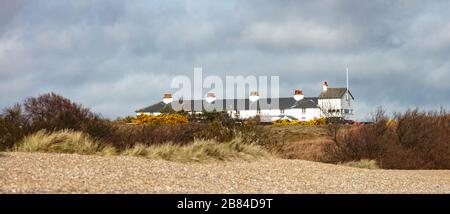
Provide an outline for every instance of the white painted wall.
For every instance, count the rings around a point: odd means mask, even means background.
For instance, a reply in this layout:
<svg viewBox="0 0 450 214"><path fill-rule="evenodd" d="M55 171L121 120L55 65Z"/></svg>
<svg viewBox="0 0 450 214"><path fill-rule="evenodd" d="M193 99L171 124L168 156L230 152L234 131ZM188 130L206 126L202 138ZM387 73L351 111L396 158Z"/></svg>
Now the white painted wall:
<svg viewBox="0 0 450 214"><path fill-rule="evenodd" d="M302 121L307 121L315 119L322 117L332 116L341 117L343 116L347 119L351 118L352 114L351 113L347 114L343 113L341 110L349 109L352 113L353 109L353 100L349 94L350 101L347 100L347 96L345 94L342 98L334 99L319 99L318 104L319 108L306 108L304 113L301 109L285 109L283 113L280 109L265 110L261 110L259 114L257 110L240 110L238 115L236 111L227 111L233 118L248 119L254 117L258 115L265 116L271 116L276 121L276 116L285 115L294 117ZM161 113L157 112L155 113L137 113L137 115L143 114L150 115L160 115ZM340 110L332 113L327 112L330 109ZM326 113L322 112L326 110ZM200 111L195 113L201 113Z"/></svg>
<svg viewBox="0 0 450 214"><path fill-rule="evenodd" d="M277 116L281 116L285 115L294 117L302 121L307 121L319 118L321 117L321 110L318 108L306 108L304 113L301 109L286 109L283 114L282 111L278 109L266 110L261 110L258 114L257 110L245 110L239 111L238 115L236 111L227 111L227 113L232 116L230 117L237 118L239 115L239 119L248 119L254 117L258 115L265 116L270 116L273 120L277 120ZM162 114L158 112L152 113L144 112L146 113L137 113L137 115L145 114L146 115L158 115ZM201 114L201 112L194 112L197 114Z"/></svg>
<svg viewBox="0 0 450 214"><path fill-rule="evenodd" d="M140 112L136 113L137 116L142 115L151 115L156 116L162 114L159 112L155 112L151 113L147 112Z"/></svg>
<svg viewBox="0 0 450 214"><path fill-rule="evenodd" d="M280 118L280 116L281 116L285 115L294 117L302 121L307 121L320 118L321 116L321 112L319 108L306 108L304 113L302 109L286 109L283 114L282 111L278 109L266 110L261 110L259 114L259 115L263 117L267 117L269 116L273 119L271 120L276 120ZM258 112L255 110L243 110L245 111L240 111L239 118L240 119L248 119L254 117L258 115Z"/></svg>
<svg viewBox="0 0 450 214"><path fill-rule="evenodd" d="M257 110L242 110L240 111L239 112L239 118L242 119L248 119L252 117L255 117L257 114Z"/></svg>
<svg viewBox="0 0 450 214"><path fill-rule="evenodd" d="M353 118L353 104L354 100L352 99L350 95L348 95L348 100L347 98L347 94L343 96L341 100L342 108L345 111L342 114L342 115L345 119L349 119ZM346 113L345 110L348 109L349 111L349 113Z"/></svg>
<svg viewBox="0 0 450 214"><path fill-rule="evenodd" d="M285 115L291 116L296 118L301 121L309 121L315 119L317 119L321 117L321 112L319 108L306 108L304 112L303 111L302 109L286 109L284 112Z"/></svg>
<svg viewBox="0 0 450 214"><path fill-rule="evenodd" d="M262 110L260 111L260 115L275 116L281 115L281 111L278 109L274 109L270 110Z"/></svg>
<svg viewBox="0 0 450 214"><path fill-rule="evenodd" d="M352 116L353 110L353 102L354 102L350 95L349 96L349 100L347 100L347 95L345 94L342 98L338 99L319 99L318 101L318 105L322 111L322 116L326 117L327 116L343 117L349 120ZM331 113L327 110L331 109L338 110L338 112L331 112ZM345 113L346 108L347 110L348 108L349 112L350 113Z"/></svg>
<svg viewBox="0 0 450 214"><path fill-rule="evenodd" d="M319 106L321 110L321 114L323 117L327 117L332 116L339 117L340 115L341 114L337 112L331 113L330 114L329 110L339 110L343 107L341 106L342 104L341 99L319 99L318 102L318 106Z"/></svg>

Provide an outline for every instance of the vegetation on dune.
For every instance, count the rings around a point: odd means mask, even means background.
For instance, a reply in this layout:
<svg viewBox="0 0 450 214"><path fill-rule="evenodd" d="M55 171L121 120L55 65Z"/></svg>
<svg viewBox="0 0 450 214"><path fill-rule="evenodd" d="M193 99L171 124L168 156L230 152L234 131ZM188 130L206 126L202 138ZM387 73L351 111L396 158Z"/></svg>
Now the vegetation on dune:
<svg viewBox="0 0 450 214"><path fill-rule="evenodd" d="M263 157L270 157L270 155L263 149L255 145L243 144L237 139L230 142L220 143L213 141L196 140L191 144L183 146L174 145L170 143L159 145L146 146L142 144L137 144L131 148L127 149L122 153L123 155L140 156L146 157L152 159L162 159L174 161L180 161L184 162L197 161L224 160L231 160L236 159L251 160Z"/></svg>
<svg viewBox="0 0 450 214"><path fill-rule="evenodd" d="M298 141L286 142L280 146L278 154L279 157L287 159L299 159L312 161L325 162L327 161L326 155L323 150L325 145L331 141L327 138L303 139L300 138Z"/></svg>
<svg viewBox="0 0 450 214"><path fill-rule="evenodd" d="M133 119L132 120L133 123L140 124L160 125L161 124L177 124L182 123L180 124L188 123L188 117L185 115L179 114L173 113L175 114L171 114L151 115L147 115L143 114L139 115Z"/></svg>
<svg viewBox="0 0 450 214"><path fill-rule="evenodd" d="M63 130L52 132L47 132L44 130L42 130L25 137L21 142L20 142L14 146L14 151L29 152L52 152L69 153L90 154L94 154L102 150L103 146L98 143L85 134L81 132L77 132L69 130Z"/></svg>
<svg viewBox="0 0 450 214"><path fill-rule="evenodd" d="M450 115L444 110L432 112L424 112L417 109L395 114L390 119L381 108L375 113L371 124L354 126L339 124L329 124L325 126L269 126L274 138L281 139L283 143L278 151L280 157L291 159L301 159L339 164L345 163L358 164L363 163L367 160L375 161L378 167L388 169L450 169Z"/></svg>
<svg viewBox="0 0 450 214"><path fill-rule="evenodd" d="M207 112L197 115L190 115L185 112L167 112L158 116L146 116L130 117L113 121L106 119L82 106L54 93L50 93L33 98L27 98L24 102L5 109L0 113L0 151L57 152L87 154L120 155L129 155L178 161L195 161L212 160L251 159L255 157L265 157L269 153L284 158L318 161L368 168L411 169L450 169L450 114L443 110L439 112L422 112L418 110L410 110L404 113L397 113L391 118L387 117L381 109L373 118L373 124L357 126L338 124L322 125L327 121L321 118L307 123L279 121L272 125L265 126L259 124L259 117L236 123L226 112Z"/></svg>
<svg viewBox="0 0 450 214"><path fill-rule="evenodd" d="M131 117L114 121L103 118L84 107L56 94L50 93L34 98L28 98L23 103L4 110L0 117L0 151L52 152L113 155L128 154L143 156L139 154L144 152L146 157L159 158L171 160L204 160L209 159L226 160L234 157L243 159L258 154L263 155L260 149L268 149L275 145L262 128L247 123L243 124L235 123L226 113L220 112L207 113L201 116L195 115L189 116L185 113L164 114L156 116L141 115L135 118ZM127 124L130 120L137 123L133 125Z"/></svg>
<svg viewBox="0 0 450 214"><path fill-rule="evenodd" d="M325 149L325 153L329 158L328 162L336 163L340 162L357 161L365 159L376 160L381 168L396 169L450 169L450 115L443 110L439 112L422 112L418 110L409 110L404 113L397 113L393 119L389 119L381 108L375 115L373 124L344 129L343 126L335 125L330 125L329 130L332 141Z"/></svg>
<svg viewBox="0 0 450 214"><path fill-rule="evenodd" d="M378 169L380 168L375 160L371 160L363 159L364 160L355 161L351 161L343 164L341 165L348 166L357 168L372 169Z"/></svg>
<svg viewBox="0 0 450 214"><path fill-rule="evenodd" d="M21 141L23 137L35 132L42 130L46 130L50 132L65 129L77 130L81 131L85 125L91 121L102 120L99 116L93 113L87 108L73 102L68 99L53 93L49 93L36 97L28 98L23 101L23 103L14 105L13 107L7 108L3 111L0 117L0 149L3 150L11 149L15 144Z"/></svg>
<svg viewBox="0 0 450 214"><path fill-rule="evenodd" d="M313 126L326 125L326 118L317 118L319 119L315 119L308 121L296 121L284 119L277 120L272 123L275 125L281 126L290 125L298 125L309 126Z"/></svg>
<svg viewBox="0 0 450 214"><path fill-rule="evenodd" d="M48 133L42 130L26 137L19 143L14 146L13 151L24 152L45 152L66 153L89 154L97 154L109 156L114 155L139 156L154 159L162 159L174 161L181 161L185 162L194 161L227 160L239 159L250 160L270 156L265 150L255 145L248 144L244 144L238 139L228 142L221 143L211 140L206 141L200 140L195 140L190 144L182 146L170 143L147 146L143 144L137 143L133 147L121 150L118 150L111 146L106 146L92 139L88 136L80 132L68 130L62 130Z"/></svg>

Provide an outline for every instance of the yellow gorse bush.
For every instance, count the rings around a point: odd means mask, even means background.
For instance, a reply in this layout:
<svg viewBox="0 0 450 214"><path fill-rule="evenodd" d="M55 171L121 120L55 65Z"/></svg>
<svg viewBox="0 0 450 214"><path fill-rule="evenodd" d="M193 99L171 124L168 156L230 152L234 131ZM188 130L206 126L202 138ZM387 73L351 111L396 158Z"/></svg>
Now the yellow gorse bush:
<svg viewBox="0 0 450 214"><path fill-rule="evenodd" d="M318 125L326 125L326 119L322 117L322 118L315 119L308 121L302 122L306 124L302 124L304 125L315 126Z"/></svg>
<svg viewBox="0 0 450 214"><path fill-rule="evenodd" d="M132 120L133 123L142 124L151 124L155 125L162 124L171 124L188 123L188 119L187 116L179 114L171 114L151 115L145 115L141 114L136 117Z"/></svg>
<svg viewBox="0 0 450 214"><path fill-rule="evenodd" d="M277 120L272 123L275 125L281 125L279 126L288 125L298 125L313 126L322 125L326 125L326 119L324 118L317 118L319 119L315 119L308 121L290 121L285 119Z"/></svg>
<svg viewBox="0 0 450 214"><path fill-rule="evenodd" d="M284 119L280 119L273 122L274 125L281 125L279 126L286 125L296 125L300 124L300 121L292 121Z"/></svg>
<svg viewBox="0 0 450 214"><path fill-rule="evenodd" d="M393 120L388 120L387 122L387 126L392 127L396 127L397 125L397 121Z"/></svg>

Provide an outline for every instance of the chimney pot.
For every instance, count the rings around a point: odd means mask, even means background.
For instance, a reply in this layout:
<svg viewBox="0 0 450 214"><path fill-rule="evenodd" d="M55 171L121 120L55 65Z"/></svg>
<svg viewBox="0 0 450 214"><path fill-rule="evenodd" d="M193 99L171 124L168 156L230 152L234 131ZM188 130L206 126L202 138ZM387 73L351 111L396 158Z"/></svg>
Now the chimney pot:
<svg viewBox="0 0 450 214"><path fill-rule="evenodd" d="M323 86L323 92L326 92L328 89L328 82L326 81L324 81Z"/></svg>
<svg viewBox="0 0 450 214"><path fill-rule="evenodd" d="M303 91L298 89L296 91L295 89L294 95L294 99L297 101L302 100L304 98Z"/></svg>
<svg viewBox="0 0 450 214"><path fill-rule="evenodd" d="M257 91L253 91L251 92L250 93L249 100L252 102L254 102L258 100L259 100L259 93Z"/></svg>
<svg viewBox="0 0 450 214"><path fill-rule="evenodd" d="M211 103L215 101L216 97L215 98L215 93L211 92L207 93L206 101L209 103Z"/></svg>
<svg viewBox="0 0 450 214"><path fill-rule="evenodd" d="M163 98L163 102L166 104L168 104L172 102L173 100L172 94L171 93L168 93L164 94Z"/></svg>

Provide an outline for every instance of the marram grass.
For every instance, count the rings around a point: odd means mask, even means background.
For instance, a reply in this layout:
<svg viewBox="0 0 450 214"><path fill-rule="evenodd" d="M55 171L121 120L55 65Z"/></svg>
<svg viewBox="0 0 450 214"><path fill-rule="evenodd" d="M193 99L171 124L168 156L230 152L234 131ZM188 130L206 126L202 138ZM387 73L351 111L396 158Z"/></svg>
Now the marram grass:
<svg viewBox="0 0 450 214"><path fill-rule="evenodd" d="M97 153L103 149L101 145L87 135L83 133L70 130L62 130L54 132L46 132L45 130L41 130L31 135L27 136L18 144L14 147L14 151L29 152L49 152L68 153L91 154Z"/></svg>
<svg viewBox="0 0 450 214"><path fill-rule="evenodd" d="M353 161L342 164L343 165L357 168L372 169L379 169L378 163L374 160L363 159L358 161Z"/></svg>
<svg viewBox="0 0 450 214"><path fill-rule="evenodd" d="M54 132L48 132L41 130L31 135L27 136L19 143L14 147L13 151L24 152L76 153L79 154L98 154L108 156L122 155L127 156L137 156L152 159L160 159L183 162L196 162L216 160L233 160L235 159L248 160L272 156L263 149L255 145L241 143L239 138L230 142L220 143L210 140L196 140L192 143L181 146L169 143L147 146L139 143L130 148L122 150L118 150L112 146L104 146L84 133L70 130L62 130Z"/></svg>
<svg viewBox="0 0 450 214"><path fill-rule="evenodd" d="M232 160L236 159L251 160L263 157L269 157L269 154L258 146L240 143L238 138L230 142L220 143L209 140L196 140L191 144L181 146L170 144L171 143L151 146L147 147L141 144L137 144L133 147L122 152L123 155L138 156L143 156L152 159L161 159L173 161L188 162L196 162L216 160Z"/></svg>

